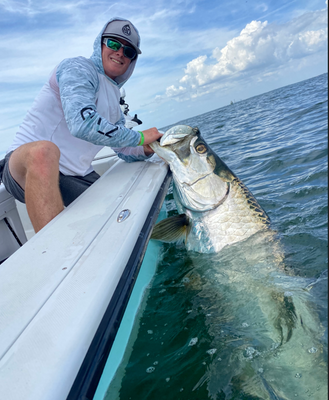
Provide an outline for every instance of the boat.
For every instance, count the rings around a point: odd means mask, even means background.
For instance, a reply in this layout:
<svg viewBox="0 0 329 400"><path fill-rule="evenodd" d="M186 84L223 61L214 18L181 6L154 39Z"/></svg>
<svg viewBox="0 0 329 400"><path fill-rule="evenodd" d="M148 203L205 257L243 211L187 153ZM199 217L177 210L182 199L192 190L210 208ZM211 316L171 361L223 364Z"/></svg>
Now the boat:
<svg viewBox="0 0 329 400"><path fill-rule="evenodd" d="M4 185L0 185L0 364L0 398L8 400L24 399L31 400L92 399L96 390L108 357L115 341L138 278L142 263L148 258L147 248L152 229L158 217L171 180L171 174L166 164L155 155L149 160L125 164L110 148L103 148L95 157L93 168L102 176L96 182L41 230L35 235L24 204L19 203L5 190ZM141 297L147 281L139 286L137 297ZM155 264L154 254L150 254L151 263ZM133 317L128 317L131 326ZM125 333L128 341L129 329Z"/></svg>

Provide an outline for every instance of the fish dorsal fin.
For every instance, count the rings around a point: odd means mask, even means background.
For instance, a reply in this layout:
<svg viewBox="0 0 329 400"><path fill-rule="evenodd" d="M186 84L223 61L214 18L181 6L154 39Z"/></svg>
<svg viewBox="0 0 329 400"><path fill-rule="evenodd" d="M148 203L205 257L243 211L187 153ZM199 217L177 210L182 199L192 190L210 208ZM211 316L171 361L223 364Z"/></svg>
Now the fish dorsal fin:
<svg viewBox="0 0 329 400"><path fill-rule="evenodd" d="M180 214L165 219L156 224L151 235L151 239L158 240L169 243L186 241L186 239L190 229L190 223L188 217L184 214Z"/></svg>

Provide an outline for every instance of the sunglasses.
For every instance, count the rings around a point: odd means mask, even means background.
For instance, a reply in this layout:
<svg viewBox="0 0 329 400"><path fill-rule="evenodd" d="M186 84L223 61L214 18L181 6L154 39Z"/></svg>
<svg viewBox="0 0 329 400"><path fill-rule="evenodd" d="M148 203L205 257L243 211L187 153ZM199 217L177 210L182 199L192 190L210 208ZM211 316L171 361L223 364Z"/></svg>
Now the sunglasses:
<svg viewBox="0 0 329 400"><path fill-rule="evenodd" d="M103 43L110 49L114 51L119 51L121 47L123 48L123 52L124 56L132 60L133 59L136 57L137 53L137 51L132 47L123 45L123 44L116 40L115 40L108 38L103 38Z"/></svg>

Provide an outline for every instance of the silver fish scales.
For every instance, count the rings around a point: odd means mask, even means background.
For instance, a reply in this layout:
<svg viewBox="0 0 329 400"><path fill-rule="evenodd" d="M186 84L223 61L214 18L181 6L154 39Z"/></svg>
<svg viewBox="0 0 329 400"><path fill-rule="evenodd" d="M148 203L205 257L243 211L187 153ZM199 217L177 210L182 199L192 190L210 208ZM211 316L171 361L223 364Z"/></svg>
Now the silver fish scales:
<svg viewBox="0 0 329 400"><path fill-rule="evenodd" d="M225 246L238 242L247 238L260 230L268 228L270 220L266 213L261 207L248 189L218 156L211 149L202 137L198 128L178 125L168 130L161 139L160 143L156 142L150 145L161 158L168 162L173 173L174 187L174 196L178 211L182 214L178 217L172 217L163 221L157 225L151 238L170 242L180 240L184 240L188 250L192 250L200 252L218 252ZM170 232L166 228L170 227Z"/></svg>

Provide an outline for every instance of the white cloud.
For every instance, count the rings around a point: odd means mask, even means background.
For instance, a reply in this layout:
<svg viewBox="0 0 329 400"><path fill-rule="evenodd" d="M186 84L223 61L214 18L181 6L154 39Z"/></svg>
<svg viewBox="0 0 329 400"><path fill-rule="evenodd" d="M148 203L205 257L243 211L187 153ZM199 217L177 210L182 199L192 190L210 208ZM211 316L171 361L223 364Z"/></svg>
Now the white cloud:
<svg viewBox="0 0 329 400"><path fill-rule="evenodd" d="M33 29L20 33L19 29L14 33L0 30L0 43L1 65L0 82L14 83L30 81L44 82L54 67L63 59L67 57L83 56L90 57L92 53L94 39L108 18L114 15L122 15L118 10L123 7L118 3L113 3L109 6L103 7L102 12L89 15L82 9L90 1L82 0L78 2L62 0L53 4L48 1L18 1L0 0L0 9L13 14L26 14L32 19L32 15L58 13L64 14L63 19L64 25L43 26L41 22ZM164 58L167 62L186 55L195 54L196 48L211 52L214 42L224 45L232 34L227 28L217 28L205 29L192 25L185 28L183 32L177 21L187 13L184 7L163 8L152 10L152 6L144 9L135 5L126 9L135 16L126 15L139 28L142 38L141 43L142 55L138 64L143 64L143 70L149 71L150 67ZM154 73L158 74L159 66L153 67ZM101 2L97 1L92 5L100 7ZM42 20L43 16L38 15L38 21Z"/></svg>
<svg viewBox="0 0 329 400"><path fill-rule="evenodd" d="M72 31L64 30L63 32L57 31L54 33L48 30L44 32L37 37L34 32L26 32L24 36L0 35L0 53L2 56L0 82L12 83L23 82L44 82L57 64L65 58L69 57L82 56L89 57L92 52L93 41L101 27L97 26L97 30L86 25L83 30L76 26ZM73 31L77 32L74 35Z"/></svg>
<svg viewBox="0 0 329 400"><path fill-rule="evenodd" d="M268 9L268 5L264 3L262 3L258 4L255 8L257 11L257 9L263 11L261 12L266 12Z"/></svg>
<svg viewBox="0 0 329 400"><path fill-rule="evenodd" d="M172 97L175 96L180 95L186 92L187 89L184 87L180 86L177 88L173 85L166 89L166 94L168 97Z"/></svg>
<svg viewBox="0 0 329 400"><path fill-rule="evenodd" d="M211 90L210 84L213 84L213 90L218 90L218 86L214 83L234 75L235 77L244 73L257 74L261 68L263 74L272 74L276 69L288 64L291 60L300 59L322 51L326 51L327 45L327 9L303 14L299 17L283 25L269 24L267 22L253 21L247 25L237 36L227 42L226 46L222 48L216 47L213 51L210 59L205 55L199 56L188 63L184 71L185 75L179 80L179 84L168 87L164 97L174 98L180 100L197 97Z"/></svg>
<svg viewBox="0 0 329 400"><path fill-rule="evenodd" d="M82 7L88 3L82 0L80 1L68 2L70 1L58 1L54 2L44 1L28 1L26 2L22 1L4 0L0 0L0 5L3 10L8 12L26 15L30 17L36 15L40 14L44 14L53 12L70 13L72 14L78 10Z"/></svg>
<svg viewBox="0 0 329 400"><path fill-rule="evenodd" d="M94 39L107 19L116 15L124 15L138 27L142 38L141 48L143 53L138 62L136 70L126 86L127 100L132 113L137 112L146 126L160 125L227 104L232 100L238 100L325 72L326 62L319 51L325 46L326 29L326 18L323 12L305 13L305 10L314 10L318 5L306 0L296 0L286 3L281 0L277 3L250 1L242 3L236 0L231 3L209 0L205 9L203 0L160 0L156 2L149 0L114 2L79 0L60 0L53 2L46 0L0 0L0 18L3 22L0 26L0 82L2 93L1 106L7 110L0 123L0 142L3 142L3 129L21 121L27 109L53 69L64 57L91 56ZM291 19L292 15L298 17L296 21L279 25L270 22ZM188 99L194 99L177 107L176 100L182 101ZM253 21L244 27L241 21ZM269 24L263 23L268 18Z"/></svg>

